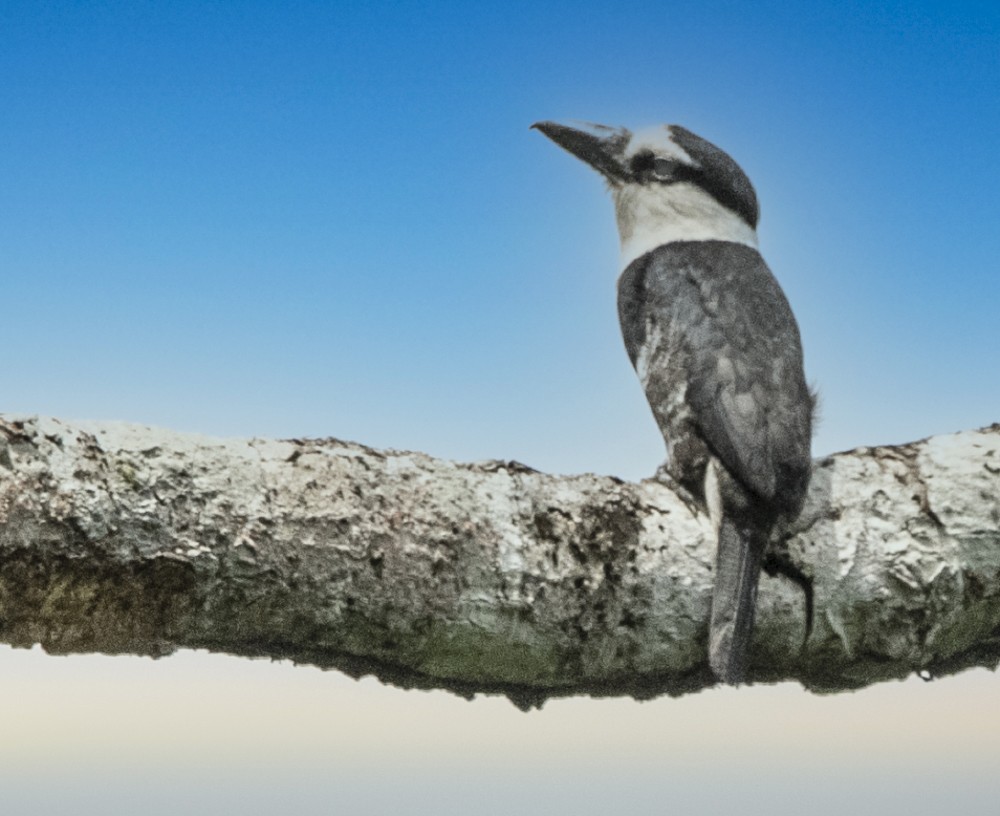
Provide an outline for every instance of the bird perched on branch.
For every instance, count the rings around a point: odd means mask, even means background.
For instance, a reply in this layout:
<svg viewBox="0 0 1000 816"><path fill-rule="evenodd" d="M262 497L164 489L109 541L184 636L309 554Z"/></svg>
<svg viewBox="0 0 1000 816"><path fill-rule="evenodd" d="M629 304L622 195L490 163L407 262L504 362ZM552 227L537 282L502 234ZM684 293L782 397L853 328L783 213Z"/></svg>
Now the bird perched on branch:
<svg viewBox="0 0 1000 816"><path fill-rule="evenodd" d="M625 345L667 446L666 472L707 507L717 533L718 546L709 635L709 664L721 681L738 685L746 676L760 569L771 530L780 516L800 511L811 472L810 451L813 399L805 380L799 331L789 304L757 248L758 202L749 178L728 154L683 127L671 125L633 133L623 128L541 122L532 126L605 177L614 201L622 254L618 309Z"/></svg>

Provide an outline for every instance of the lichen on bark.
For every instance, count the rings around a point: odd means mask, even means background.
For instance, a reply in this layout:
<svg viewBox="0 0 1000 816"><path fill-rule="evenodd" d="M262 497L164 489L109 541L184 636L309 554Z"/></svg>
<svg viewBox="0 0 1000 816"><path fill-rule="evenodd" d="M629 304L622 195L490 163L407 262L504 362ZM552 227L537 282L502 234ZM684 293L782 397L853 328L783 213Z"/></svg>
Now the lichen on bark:
<svg viewBox="0 0 1000 816"><path fill-rule="evenodd" d="M248 656L282 658L358 674L371 673L397 685L506 694L522 707L567 694L679 694L711 685L704 647L712 582L713 541L708 519L683 493L656 479L633 483L596 475L550 476L513 462L454 463L411 452L381 451L339 440L222 440L112 423L71 423L46 418L3 416L0 420L0 640L21 647L39 643L51 653L95 652L165 655L179 648L202 648ZM815 605L809 636L802 588L780 576L762 578L752 671L755 682L795 678L814 690L837 691L919 671L938 675L1000 661L1000 426L900 446L860 449L816 461L809 497L800 517L776 533L773 548L812 581Z"/></svg>

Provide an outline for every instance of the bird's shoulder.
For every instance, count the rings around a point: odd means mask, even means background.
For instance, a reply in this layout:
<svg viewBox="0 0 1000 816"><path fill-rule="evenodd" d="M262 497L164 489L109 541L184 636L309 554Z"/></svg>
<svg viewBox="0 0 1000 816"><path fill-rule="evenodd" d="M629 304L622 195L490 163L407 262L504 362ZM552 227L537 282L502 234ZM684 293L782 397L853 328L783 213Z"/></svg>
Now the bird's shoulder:
<svg viewBox="0 0 1000 816"><path fill-rule="evenodd" d="M688 241L665 244L633 261L623 272L618 281L619 312L627 348L633 361L645 339L645 330L650 322L675 325L686 335L687 343L711 353L718 344L730 343L741 344L752 336L766 341L770 337L783 342L789 330L794 330L793 343L798 344L797 330L785 296L758 251L746 245L722 241Z"/></svg>

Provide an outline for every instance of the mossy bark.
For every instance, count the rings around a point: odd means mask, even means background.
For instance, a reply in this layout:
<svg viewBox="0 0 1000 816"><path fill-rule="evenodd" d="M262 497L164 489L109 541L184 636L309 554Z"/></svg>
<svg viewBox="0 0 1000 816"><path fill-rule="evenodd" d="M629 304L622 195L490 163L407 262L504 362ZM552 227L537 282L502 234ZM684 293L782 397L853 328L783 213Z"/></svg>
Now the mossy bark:
<svg viewBox="0 0 1000 816"><path fill-rule="evenodd" d="M713 684L706 662L706 636L712 581L713 543L708 518L674 486L652 479L635 484L589 474L556 478L512 462L457 463L334 440L218 440L120 424L72 424L49 418L0 416L0 641L26 647L38 643L52 653L93 652L165 655L179 648L201 648L241 655L289 659L355 674L371 673L397 685L442 688L460 693L501 692L525 707L557 694L680 694ZM762 580L751 670L755 682L793 678L818 691L845 690L918 671L941 674L1000 661L1000 426L896 447L861 449L816 462L809 498L800 517L775 534L774 550L812 582L815 607L809 627L802 587L780 576Z"/></svg>

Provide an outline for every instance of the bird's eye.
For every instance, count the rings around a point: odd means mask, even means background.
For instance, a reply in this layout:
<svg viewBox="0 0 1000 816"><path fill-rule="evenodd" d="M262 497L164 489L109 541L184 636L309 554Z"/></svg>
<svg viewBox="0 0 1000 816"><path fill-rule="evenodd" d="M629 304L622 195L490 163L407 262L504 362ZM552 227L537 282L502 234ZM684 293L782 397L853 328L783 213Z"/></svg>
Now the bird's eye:
<svg viewBox="0 0 1000 816"><path fill-rule="evenodd" d="M673 164L670 160L662 158L656 158L653 163L653 174L659 178L667 178L672 174Z"/></svg>

